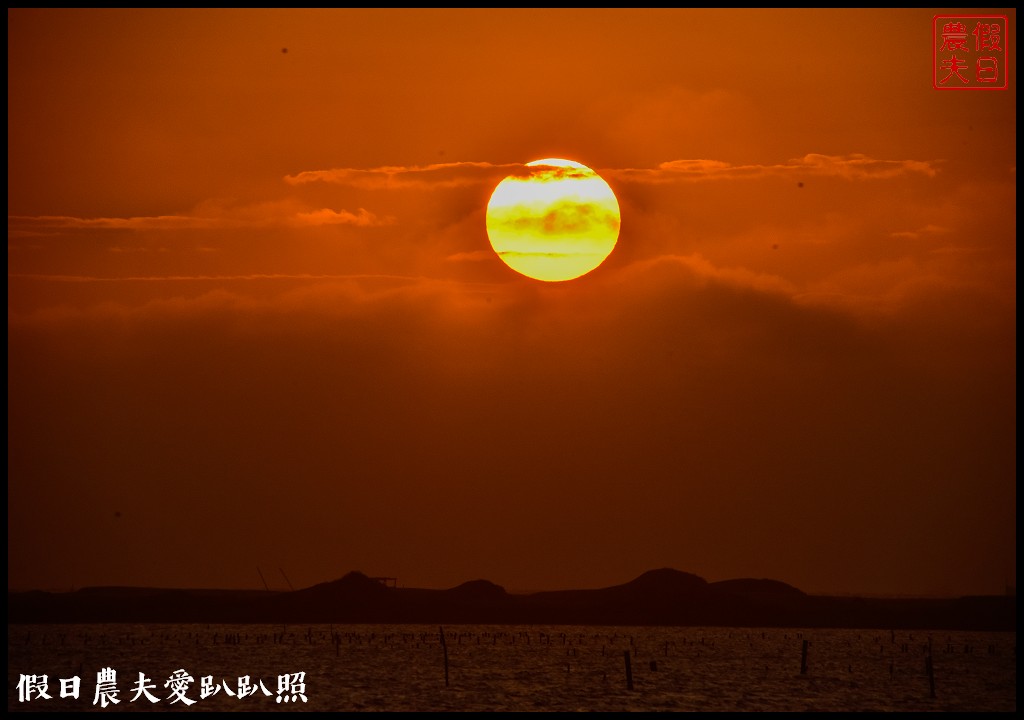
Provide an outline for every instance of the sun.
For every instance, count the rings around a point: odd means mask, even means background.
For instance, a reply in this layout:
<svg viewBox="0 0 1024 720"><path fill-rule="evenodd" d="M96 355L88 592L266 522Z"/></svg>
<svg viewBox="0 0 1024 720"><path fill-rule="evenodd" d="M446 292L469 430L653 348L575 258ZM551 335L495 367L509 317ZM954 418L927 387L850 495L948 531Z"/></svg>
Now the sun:
<svg viewBox="0 0 1024 720"><path fill-rule="evenodd" d="M548 282L566 281L585 275L599 266L613 250L618 239L621 220L617 199L608 183L589 167L577 162L563 159L548 158L527 163L524 172L509 175L496 186L487 206L486 226L491 246L505 264L527 277Z"/></svg>

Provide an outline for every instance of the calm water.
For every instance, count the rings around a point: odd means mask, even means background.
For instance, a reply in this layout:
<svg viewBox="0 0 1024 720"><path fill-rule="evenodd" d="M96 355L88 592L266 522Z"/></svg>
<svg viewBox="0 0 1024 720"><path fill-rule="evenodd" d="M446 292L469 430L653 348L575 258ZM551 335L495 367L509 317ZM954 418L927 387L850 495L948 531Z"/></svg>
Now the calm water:
<svg viewBox="0 0 1024 720"><path fill-rule="evenodd" d="M443 646L438 626L300 625L8 625L8 711L262 711L285 710L365 711L621 711L1016 711L1016 633L908 632L881 630L829 630L543 626L446 626ZM118 704L93 705L99 670L115 669ZM48 700L33 693L28 702L18 699L21 675L47 675ZM168 680L180 669L193 679L182 692L195 704L174 703ZM61 697L61 679L81 678L79 699ZM158 702L132 698L142 672ZM218 692L202 698L201 680L205 675ZM279 696L279 675L303 681L303 686L285 685ZM241 677L257 692L242 698L238 690ZM633 689L628 689L624 654L629 652ZM292 701L294 691L302 691L307 701ZM448 685L445 681L445 644L448 658ZM806 640L806 673L801 671ZM927 671L930 641L932 673Z"/></svg>

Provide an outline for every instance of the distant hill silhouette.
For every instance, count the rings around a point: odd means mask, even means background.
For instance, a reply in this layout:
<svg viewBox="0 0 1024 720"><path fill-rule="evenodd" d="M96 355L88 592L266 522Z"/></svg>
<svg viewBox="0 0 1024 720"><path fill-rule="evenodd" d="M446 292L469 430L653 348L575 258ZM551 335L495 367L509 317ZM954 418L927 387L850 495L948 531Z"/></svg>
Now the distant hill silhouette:
<svg viewBox="0 0 1024 720"><path fill-rule="evenodd" d="M668 568L647 571L628 583L604 588L512 594L490 581L478 579L444 590L389 587L384 580L353 571L338 579L295 591L234 591L108 587L86 588L71 593L8 592L8 623L166 622L171 623L312 623L533 624L761 627L820 627L1016 631L1016 597L991 596L948 599L891 599L813 596L783 582L767 579L739 579L710 583L696 575Z"/></svg>
<svg viewBox="0 0 1024 720"><path fill-rule="evenodd" d="M307 592L326 593L342 591L365 591L374 592L385 588L381 583L360 572L354 571L348 573L340 579L319 584L298 592Z"/></svg>
<svg viewBox="0 0 1024 720"><path fill-rule="evenodd" d="M712 583L711 587L715 589L729 592L754 594L773 595L804 596L803 591L780 581L767 579L735 579Z"/></svg>
<svg viewBox="0 0 1024 720"><path fill-rule="evenodd" d="M630 591L674 594L686 594L706 591L709 585L707 581L696 575L668 568L663 568L646 572L621 587L626 588Z"/></svg>

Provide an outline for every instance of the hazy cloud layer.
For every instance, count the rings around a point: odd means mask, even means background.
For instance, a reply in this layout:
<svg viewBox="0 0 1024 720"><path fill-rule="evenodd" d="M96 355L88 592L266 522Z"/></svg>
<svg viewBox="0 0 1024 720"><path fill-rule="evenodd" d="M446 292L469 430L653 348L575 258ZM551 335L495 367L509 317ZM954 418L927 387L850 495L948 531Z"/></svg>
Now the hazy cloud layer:
<svg viewBox="0 0 1024 720"><path fill-rule="evenodd" d="M489 182L494 183L507 175L517 172L523 174L528 172L521 163L499 165L486 162L457 162L408 167L393 166L363 169L353 168L338 168L327 170L304 171L295 175L287 175L284 180L293 186L316 182L336 183L371 189L389 189L414 188L434 190L442 188Z"/></svg>
<svg viewBox="0 0 1024 720"><path fill-rule="evenodd" d="M149 217L109 218L89 218L58 216L8 216L9 232L26 236L46 234L61 230L207 230L230 228L253 227L268 224L292 224L300 226L331 225L354 225L364 227L391 224L394 218L381 218L361 207L355 212L325 208L303 212L284 208L280 205L251 208L223 208L218 215L184 215Z"/></svg>
<svg viewBox="0 0 1024 720"><path fill-rule="evenodd" d="M938 172L936 161L874 159L862 154L837 156L809 153L803 157L772 165L734 165L724 161L701 159L684 159L661 162L656 168L604 168L598 171L603 176L629 182L666 182L753 178L769 176L833 176L856 180L892 178L907 173L919 173L933 178ZM436 189L481 183L493 183L508 175L527 175L533 172L522 164L499 165L486 162L461 162L409 167L394 166L364 169L344 168L303 172L285 177L285 181L292 185L320 182L335 183L370 189L401 189L405 188ZM550 173L557 177L586 176L585 172L569 168L551 168Z"/></svg>
<svg viewBox="0 0 1024 720"><path fill-rule="evenodd" d="M936 161L900 160L878 160L859 154L833 156L811 153L803 157L772 165L734 165L726 162L713 160L677 160L660 163L656 169L612 169L601 171L610 177L627 182L663 183L667 182L757 178L770 176L799 178L804 177L839 177L850 180L887 179L910 173L918 173L932 178L939 172Z"/></svg>

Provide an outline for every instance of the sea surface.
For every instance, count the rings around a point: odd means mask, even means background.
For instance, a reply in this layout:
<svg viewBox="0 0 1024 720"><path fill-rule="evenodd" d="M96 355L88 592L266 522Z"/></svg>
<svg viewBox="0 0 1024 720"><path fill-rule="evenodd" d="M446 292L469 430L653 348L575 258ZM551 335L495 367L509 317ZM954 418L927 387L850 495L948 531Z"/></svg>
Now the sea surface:
<svg viewBox="0 0 1024 720"><path fill-rule="evenodd" d="M1016 632L988 632L726 628L450 625L441 627L416 625L133 625L129 624L8 625L8 711L296 711L903 711L1016 712ZM78 698L72 695L78 677Z"/></svg>

